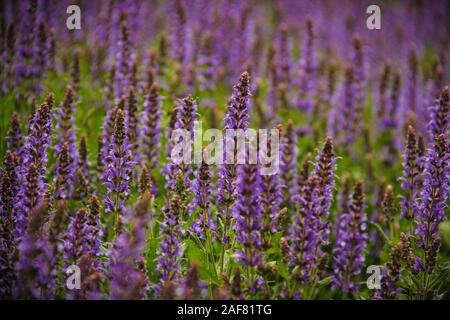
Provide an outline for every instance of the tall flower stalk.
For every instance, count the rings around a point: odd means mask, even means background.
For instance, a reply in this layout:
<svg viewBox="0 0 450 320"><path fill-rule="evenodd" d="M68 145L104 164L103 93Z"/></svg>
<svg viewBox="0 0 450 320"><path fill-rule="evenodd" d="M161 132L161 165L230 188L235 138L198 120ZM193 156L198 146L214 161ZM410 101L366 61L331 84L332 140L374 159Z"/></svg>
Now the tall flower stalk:
<svg viewBox="0 0 450 320"><path fill-rule="evenodd" d="M338 235L333 250L334 257L333 260L333 275L332 282L334 287L340 290L345 294L359 291L357 284L353 281L353 276L359 274L365 258L364 252L366 245L367 236L366 231L366 216L364 210L364 201L363 184L360 180L355 186L353 192L352 199L347 212L341 215L339 221L339 226Z"/></svg>
<svg viewBox="0 0 450 320"><path fill-rule="evenodd" d="M448 178L450 171L449 161L450 161L449 143L444 134L436 136L432 147L428 150L426 158L423 187L420 196L420 201L417 219L417 226L415 233L417 240L417 245L422 251L421 256L417 257L414 267L417 270L423 271L423 295L428 294L428 282L430 275L434 272L436 265L437 253L441 244L441 234L438 227L440 223L446 220L445 209L447 202L449 191L449 182Z"/></svg>
<svg viewBox="0 0 450 320"><path fill-rule="evenodd" d="M65 177L67 185L64 196L69 198L72 197L73 191L73 184L75 181L78 158L78 154L76 144L76 138L75 134L76 128L74 123L75 103L75 94L72 87L68 86L63 100L56 116L57 122L56 128L57 134L55 149L56 154L60 156L63 151L63 145L67 143L68 150L65 161L67 162L60 165L66 165L67 173ZM59 161L56 170L59 171ZM59 191L55 191L55 193Z"/></svg>
<svg viewBox="0 0 450 320"><path fill-rule="evenodd" d="M262 279L257 276L257 267L263 264L262 235L261 236L262 227L262 213L260 187L261 185L258 165L254 164L243 164L238 167L237 194L237 199L233 206L232 210L235 221L234 229L236 234L235 238L239 246L235 254L237 261L241 263L246 270L246 280L250 294L255 294L261 287L264 283Z"/></svg>
<svg viewBox="0 0 450 320"><path fill-rule="evenodd" d="M177 283L180 270L180 259L182 254L180 245L181 235L181 224L180 217L186 206L184 194L185 184L183 173L178 170L177 177L177 182L175 188L170 191L168 203L164 211L164 219L161 225L160 231L162 238L159 248L157 252L158 256L157 270L160 277L160 283L155 288L155 296L158 298L164 297L164 293L168 288Z"/></svg>
<svg viewBox="0 0 450 320"><path fill-rule="evenodd" d="M160 129L161 107L162 107L160 98L158 93L159 87L157 83L153 83L150 88L149 92L145 98L143 115L141 117L142 121L141 126L141 136L144 156L150 170L157 167L158 159L158 153L160 149L161 127Z"/></svg>
<svg viewBox="0 0 450 320"><path fill-rule="evenodd" d="M109 193L105 197L105 212L113 214L115 220L113 224L117 233L120 229L122 224L122 210L129 195L131 180L131 169L134 163L132 157L130 147L127 136L127 129L125 121L124 112L120 109L116 107L116 117L114 127L114 135L113 140L110 146L107 161L108 163L103 175L103 184Z"/></svg>
<svg viewBox="0 0 450 320"><path fill-rule="evenodd" d="M315 38L313 26L313 22L311 18L306 18L306 35L304 38L304 42L302 50L302 57L300 61L299 83L300 91L300 95L298 99L297 106L300 110L311 112L314 105L315 76L317 65L314 49L314 42Z"/></svg>
<svg viewBox="0 0 450 320"><path fill-rule="evenodd" d="M28 224L28 212L40 202L42 196L47 190L47 185L44 181L44 177L46 172L46 165L48 160L47 149L51 141L50 135L52 130L51 115L53 104L53 94L49 94L47 98L32 118L29 124L29 134L25 143L22 163L22 167L20 171L22 182L18 195L19 197L16 229L17 235L21 236Z"/></svg>
<svg viewBox="0 0 450 320"><path fill-rule="evenodd" d="M417 136L413 127L409 125L408 129L405 149L403 159L403 173L401 187L408 194L402 197L402 217L410 220L418 216L417 207L417 198L420 187L420 173L418 165L418 157Z"/></svg>
<svg viewBox="0 0 450 320"><path fill-rule="evenodd" d="M234 145L233 156L232 161L226 158L227 154L224 149L224 163L219 169L219 188L217 200L222 209L223 228L221 237L222 247L220 266L220 272L222 272L224 267L224 256L229 240L228 234L231 221L231 208L236 198L237 160L237 150L235 141L230 141L235 137L225 137L225 145ZM228 104L227 112L224 121L224 129L240 129L246 131L248 127L250 108L250 76L246 71L240 75L239 82L233 87L233 93Z"/></svg>

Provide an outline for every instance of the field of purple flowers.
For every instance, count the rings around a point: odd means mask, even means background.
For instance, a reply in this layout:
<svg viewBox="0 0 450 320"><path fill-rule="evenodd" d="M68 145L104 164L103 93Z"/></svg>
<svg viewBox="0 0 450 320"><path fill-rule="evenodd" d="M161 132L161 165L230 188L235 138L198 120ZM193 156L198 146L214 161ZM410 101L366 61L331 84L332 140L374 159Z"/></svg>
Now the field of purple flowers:
<svg viewBox="0 0 450 320"><path fill-rule="evenodd" d="M366 25L368 1L246 0L93 1L11 0L0 3L0 299L450 299L450 229L448 204L450 171L449 100L450 4L446 1L378 1L381 9L381 30L369 30ZM272 175L260 174L261 164L176 164L171 157L171 133L182 128L194 135L194 123L201 120L203 129L279 129L279 171ZM69 30L67 6L75 4L80 8L81 29Z"/></svg>

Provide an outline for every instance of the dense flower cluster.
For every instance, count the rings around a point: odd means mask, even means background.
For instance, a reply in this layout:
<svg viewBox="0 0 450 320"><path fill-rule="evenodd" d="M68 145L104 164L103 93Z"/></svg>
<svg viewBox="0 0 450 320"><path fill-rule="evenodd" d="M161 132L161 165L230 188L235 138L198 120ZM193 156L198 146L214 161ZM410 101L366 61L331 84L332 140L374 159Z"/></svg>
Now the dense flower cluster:
<svg viewBox="0 0 450 320"><path fill-rule="evenodd" d="M362 13L361 3L305 0L264 1L190 0L153 1L82 1L82 29L69 29L58 16L68 8L65 1L34 0L6 1L0 3L0 299L433 299L450 298L448 272L450 246L449 201L450 155L449 122L449 33L449 3L442 0L404 5L387 3L382 25L394 26L371 32L357 19ZM380 284L374 291L366 286L371 266L383 266ZM226 162L213 164L207 153ZM234 129L246 136L244 143L235 135ZM410 18L420 14L421 24ZM223 136L206 137L213 131Z"/></svg>

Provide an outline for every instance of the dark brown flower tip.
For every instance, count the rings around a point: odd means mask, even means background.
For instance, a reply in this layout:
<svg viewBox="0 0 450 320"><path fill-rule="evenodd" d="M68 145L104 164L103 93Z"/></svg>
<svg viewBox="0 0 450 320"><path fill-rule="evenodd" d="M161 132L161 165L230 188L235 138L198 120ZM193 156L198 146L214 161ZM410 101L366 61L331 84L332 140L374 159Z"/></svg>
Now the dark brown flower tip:
<svg viewBox="0 0 450 320"><path fill-rule="evenodd" d="M115 133L116 141L117 145L122 146L124 142L125 138L125 121L124 112L121 108L116 108L117 111L115 121Z"/></svg>
<svg viewBox="0 0 450 320"><path fill-rule="evenodd" d="M240 85L243 87L249 87L250 83L250 76L248 72L246 71L244 71L241 75L239 81Z"/></svg>
<svg viewBox="0 0 450 320"><path fill-rule="evenodd" d="M145 163L141 170L139 177L139 191L142 195L143 194L151 191L151 181L149 172L148 168L146 164Z"/></svg>
<svg viewBox="0 0 450 320"><path fill-rule="evenodd" d="M310 17L312 16L307 16L305 22L306 29L309 36L313 36L314 35L313 32L313 27L314 27L312 18Z"/></svg>
<svg viewBox="0 0 450 320"><path fill-rule="evenodd" d="M417 56L417 51L415 46L412 46L409 51L408 56L408 60L409 66L411 70L416 71L419 63L419 60Z"/></svg>
<svg viewBox="0 0 450 320"><path fill-rule="evenodd" d="M323 153L324 160L331 161L334 156L333 145L333 140L331 137L327 137L324 144L322 153Z"/></svg>
<svg viewBox="0 0 450 320"><path fill-rule="evenodd" d="M450 95L449 92L449 88L447 85L442 91L441 95L441 99L443 102L444 103L448 104L450 99L449 96Z"/></svg>
<svg viewBox="0 0 450 320"><path fill-rule="evenodd" d="M232 298L238 299L241 295L242 291L241 284L241 271L239 268L235 268L233 273L233 277L230 290L231 290L231 295L234 297Z"/></svg>
<svg viewBox="0 0 450 320"><path fill-rule="evenodd" d="M383 212L384 212L386 218L390 219L389 220L393 219L395 209L394 204L394 198L393 187L390 185L388 185L385 190L383 197L382 204L381 202Z"/></svg>
<svg viewBox="0 0 450 320"><path fill-rule="evenodd" d="M364 205L364 182L360 179L356 184L353 190L352 201L352 203L351 208L353 212L360 212Z"/></svg>
<svg viewBox="0 0 450 320"><path fill-rule="evenodd" d="M49 109L51 110L53 108L54 104L54 93L50 92L47 96L44 102L44 104L46 104L48 108Z"/></svg>
<svg viewBox="0 0 450 320"><path fill-rule="evenodd" d="M159 90L160 89L158 83L154 82L151 85L150 89L150 93L153 95L157 94L157 93Z"/></svg>
<svg viewBox="0 0 450 320"><path fill-rule="evenodd" d="M354 34L352 37L352 43L355 49L355 50L360 51L362 47L362 43L361 38L358 34Z"/></svg>
<svg viewBox="0 0 450 320"><path fill-rule="evenodd" d="M87 147L86 142L86 136L84 135L82 135L80 139L79 146L79 150L80 162L84 162L87 161L88 157Z"/></svg>
<svg viewBox="0 0 450 320"><path fill-rule="evenodd" d="M29 215L29 220L26 233L35 239L37 239L41 235L43 226L47 221L49 217L49 201L48 197L44 197L31 211Z"/></svg>
<svg viewBox="0 0 450 320"><path fill-rule="evenodd" d="M123 111L124 109L125 111L125 104L127 99L125 95L122 95L119 100L117 104L117 108L118 108Z"/></svg>
<svg viewBox="0 0 450 320"><path fill-rule="evenodd" d="M194 262L195 263L191 263L190 267L186 276L184 287L185 287L183 295L183 299L187 300L191 300L200 298L201 292L200 286L199 283L200 280L199 275L199 268L198 264Z"/></svg>
<svg viewBox="0 0 450 320"><path fill-rule="evenodd" d="M146 216L149 212L150 204L152 197L151 193L148 191L142 195L137 204L135 210L135 217L140 220Z"/></svg>

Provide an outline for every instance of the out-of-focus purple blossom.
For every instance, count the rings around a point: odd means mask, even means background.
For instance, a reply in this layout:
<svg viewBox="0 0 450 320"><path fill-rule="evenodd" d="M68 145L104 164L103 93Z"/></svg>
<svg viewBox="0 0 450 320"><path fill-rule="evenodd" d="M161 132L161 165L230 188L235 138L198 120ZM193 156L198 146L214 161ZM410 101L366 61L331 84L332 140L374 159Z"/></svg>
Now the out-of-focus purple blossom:
<svg viewBox="0 0 450 320"><path fill-rule="evenodd" d="M207 297L207 284L203 281L200 280L199 275L199 265L192 263L185 277L182 282L180 290L180 295L183 300L196 300Z"/></svg>
<svg viewBox="0 0 450 320"><path fill-rule="evenodd" d="M185 5L182 0L173 0L171 6L171 10L173 22L172 27L173 29L171 42L172 44L172 55L173 59L181 64L186 63L187 50L186 46L188 45L187 40L188 38L186 33L188 29L187 24L187 17Z"/></svg>
<svg viewBox="0 0 450 320"><path fill-rule="evenodd" d="M282 192L283 196L281 206L284 207L293 207L297 191L296 190L297 183L296 182L297 178L296 165L297 159L296 134L294 129L292 120L288 120L286 128L282 130L281 135L280 160L280 178L282 185Z"/></svg>
<svg viewBox="0 0 450 320"><path fill-rule="evenodd" d="M77 51L76 49L73 58L73 60L70 72L71 79L70 82L70 88L73 90L72 95L73 95L72 99L75 100L75 96L79 96L80 94L80 50L78 49Z"/></svg>
<svg viewBox="0 0 450 320"><path fill-rule="evenodd" d="M447 85L443 90L440 96L435 101L432 107L430 107L431 115L431 120L429 125L430 135L433 141L437 135L443 134L448 136L449 132L449 118L450 114L449 109L449 101L450 99L449 88Z"/></svg>
<svg viewBox="0 0 450 320"><path fill-rule="evenodd" d="M110 255L110 265L109 276L111 284L110 298L116 300L142 299L145 298L145 294L147 278L138 265L142 259L142 255L146 242L146 226L150 223L149 205L151 197L149 193L146 193L137 205L135 210L126 209L125 215L129 229L123 230L113 243Z"/></svg>
<svg viewBox="0 0 450 320"><path fill-rule="evenodd" d="M44 198L35 208L30 211L29 218L29 223L23 236L18 246L18 254L19 258L16 264L17 281L14 286L13 293L14 298L23 299L53 299L56 285L56 267L54 261L54 257L51 245L43 229L49 214L48 208L49 204L48 199Z"/></svg>
<svg viewBox="0 0 450 320"><path fill-rule="evenodd" d="M37 65L32 65L35 63L34 56L35 52L34 47L37 36L37 0L33 0L28 2L22 2L20 8L21 15L22 17L20 27L19 26L20 34L17 49L17 55L14 67L14 83L17 85L21 83L24 78L33 77L35 74L35 69Z"/></svg>
<svg viewBox="0 0 450 320"><path fill-rule="evenodd" d="M300 63L299 78L299 84L300 94L297 103L299 110L311 112L314 105L315 83L315 75L317 71L317 64L314 45L315 34L314 33L314 28L312 19L309 16L306 20L306 34L304 38Z"/></svg>
<svg viewBox="0 0 450 320"><path fill-rule="evenodd" d="M213 33L209 31L204 33L202 41L202 48L201 48L197 63L198 63L198 76L201 90L212 90L216 87L217 77L218 60L214 51L213 42Z"/></svg>
<svg viewBox="0 0 450 320"><path fill-rule="evenodd" d="M353 47L351 61L354 68L355 94L355 98L357 115L357 120L361 120L363 110L365 103L365 94L367 77L366 72L366 66L364 48L362 41L359 35L355 34L352 38L352 45Z"/></svg>
<svg viewBox="0 0 450 320"><path fill-rule="evenodd" d="M10 128L8 132L7 143L7 149L11 151L16 153L16 155L21 156L22 156L24 144L24 137L22 136L22 132L19 117L17 113L13 112L11 116L10 124Z"/></svg>
<svg viewBox="0 0 450 320"><path fill-rule="evenodd" d="M339 144L343 146L345 149L349 150L357 138L356 131L356 103L355 72L352 65L346 65L344 72L344 81L341 94L342 104L340 110L336 116L336 133L339 138Z"/></svg>
<svg viewBox="0 0 450 320"><path fill-rule="evenodd" d="M12 21L8 26L6 34L5 47L4 51L1 53L4 66L3 76L4 75L2 86L2 90L5 94L10 91L13 85L14 75L14 61L16 54L16 25Z"/></svg>
<svg viewBox="0 0 450 320"><path fill-rule="evenodd" d="M419 97L420 88L419 85L420 76L419 69L419 59L418 59L416 50L413 46L408 53L408 70L406 79L405 84L405 107L407 108L405 116L409 115L406 113L410 112L417 117L417 118L421 116L418 108L420 104Z"/></svg>
<svg viewBox="0 0 450 320"><path fill-rule="evenodd" d="M15 152L7 151L4 162L4 169L0 176L0 235L0 298L5 299L12 299L12 287L15 279L14 266L16 246L16 242L14 229L16 224L15 207L20 182L18 174L20 170L19 163L19 158Z"/></svg>
<svg viewBox="0 0 450 320"><path fill-rule="evenodd" d="M339 220L338 235L333 250L333 276L332 281L333 287L340 290L346 294L352 292L358 292L358 285L353 281L353 276L359 274L365 258L364 252L366 245L367 236L366 231L366 216L364 212L364 203L363 184L360 180L356 185L353 192L352 199L347 212L341 215Z"/></svg>
<svg viewBox="0 0 450 320"><path fill-rule="evenodd" d="M422 270L428 273L432 273L435 267L437 254L441 243L441 237L438 225L446 219L445 209L449 193L450 155L450 145L448 140L444 134L440 134L435 137L433 146L427 152L422 190L420 194L420 200L415 233L417 238L417 246L423 250L423 256L416 259L415 269Z"/></svg>
<svg viewBox="0 0 450 320"><path fill-rule="evenodd" d="M291 57L292 49L292 42L289 36L289 31L287 25L282 25L279 30L275 42L277 50L275 59L278 67L278 79L279 83L284 83L289 86L292 82L293 63ZM302 67L306 67L305 63Z"/></svg>
<svg viewBox="0 0 450 320"><path fill-rule="evenodd" d="M380 126L380 131L382 132L390 126L390 122L389 105L388 99L389 99L390 88L389 84L391 76L391 66L389 63L385 63L381 77L379 85L378 102L377 113Z"/></svg>
<svg viewBox="0 0 450 320"><path fill-rule="evenodd" d="M139 136L138 127L138 108L137 103L136 90L134 86L130 86L128 90L127 102L126 119L128 131L127 134L128 140L131 145L130 148L132 153L133 161L138 163L140 155L138 151L139 144L138 143L138 134Z"/></svg>
<svg viewBox="0 0 450 320"><path fill-rule="evenodd" d="M121 12L120 21L120 36L117 45L117 68L114 79L114 95L115 99L118 99L124 95L128 89L131 84L131 78L132 62L134 59L134 54L132 51L132 45L130 39L129 30L127 20L127 15Z"/></svg>
<svg viewBox="0 0 450 320"><path fill-rule="evenodd" d="M161 111L162 105L158 94L159 88L158 84L153 83L148 94L145 96L144 109L141 116L142 121L141 124L141 136L143 152L150 170L157 167L158 155L160 149L161 127L160 128Z"/></svg>
<svg viewBox="0 0 450 320"><path fill-rule="evenodd" d="M393 164L396 160L398 153L401 147L401 141L399 133L401 132L401 125L399 120L400 106L401 77L399 72L394 72L393 79L392 88L390 91L390 98L388 104L388 108L385 119L384 123L388 141L387 140L386 145L384 148L384 156L386 164Z"/></svg>

